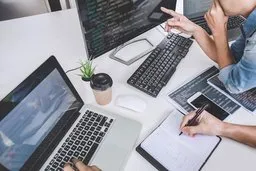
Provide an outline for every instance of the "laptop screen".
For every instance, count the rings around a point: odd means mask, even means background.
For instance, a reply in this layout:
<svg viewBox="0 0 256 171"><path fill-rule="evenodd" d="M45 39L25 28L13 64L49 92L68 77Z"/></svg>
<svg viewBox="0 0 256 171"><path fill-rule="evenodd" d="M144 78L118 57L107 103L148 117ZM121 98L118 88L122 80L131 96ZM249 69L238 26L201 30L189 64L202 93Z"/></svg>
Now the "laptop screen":
<svg viewBox="0 0 256 171"><path fill-rule="evenodd" d="M213 1L211 0L184 0L183 3L184 1L183 7L184 5L184 11L183 11L185 16L189 18L200 17L198 16L203 16L206 11L208 11L208 10L211 6Z"/></svg>
<svg viewBox="0 0 256 171"><path fill-rule="evenodd" d="M21 168L50 132L67 111L73 110L78 108L78 104L77 99L57 69L53 69L45 78L40 77L40 75L35 75L21 84L11 93L1 101L0 108L1 108L0 113L0 161L3 166L10 170L20 170Z"/></svg>

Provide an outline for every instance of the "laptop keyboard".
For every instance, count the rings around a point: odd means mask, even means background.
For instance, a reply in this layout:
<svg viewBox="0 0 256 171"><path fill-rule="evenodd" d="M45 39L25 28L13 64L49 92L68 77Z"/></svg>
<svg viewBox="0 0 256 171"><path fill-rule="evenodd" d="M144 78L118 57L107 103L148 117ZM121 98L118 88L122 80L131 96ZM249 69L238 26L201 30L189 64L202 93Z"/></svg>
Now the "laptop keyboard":
<svg viewBox="0 0 256 171"><path fill-rule="evenodd" d="M243 17L239 16L232 16L230 17L229 17L227 25L227 29L229 30L237 28L241 27L239 26L246 20ZM195 18L191 18L191 22L192 21L197 24L201 26L208 34L212 34L210 29L205 19L204 20L204 16L202 16Z"/></svg>
<svg viewBox="0 0 256 171"><path fill-rule="evenodd" d="M144 92L153 97L155 97L159 94L161 90L168 82L174 73L178 65L181 61L186 55L189 51L189 49L193 42L191 39L182 37L182 36L173 33L169 33L169 34L154 50L139 67L128 80L127 83L132 86Z"/></svg>
<svg viewBox="0 0 256 171"><path fill-rule="evenodd" d="M65 163L70 162L72 158L76 158L82 161L86 164L88 164L90 160L96 151L102 141L104 137L107 133L114 120L114 119L107 117L91 111L87 110L82 118L73 130L65 141L60 148L57 153L46 168L45 171L62 171L64 167Z"/></svg>

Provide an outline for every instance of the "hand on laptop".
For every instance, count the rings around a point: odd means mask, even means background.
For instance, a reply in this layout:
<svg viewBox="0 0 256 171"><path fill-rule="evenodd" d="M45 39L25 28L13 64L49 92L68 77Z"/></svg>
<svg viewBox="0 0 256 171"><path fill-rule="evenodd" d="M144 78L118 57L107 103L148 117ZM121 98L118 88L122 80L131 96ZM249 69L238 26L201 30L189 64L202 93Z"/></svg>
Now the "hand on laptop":
<svg viewBox="0 0 256 171"><path fill-rule="evenodd" d="M228 17L225 15L223 10L221 6L220 5L218 0L214 0L213 3L212 7L209 10L204 16L210 29L211 29L213 36L216 35L218 35L224 33L226 34L227 32L227 27Z"/></svg>
<svg viewBox="0 0 256 171"><path fill-rule="evenodd" d="M80 171L102 171L96 166L87 166L82 162L77 159L73 159L73 162L76 168ZM74 171L74 170L69 164L65 164L64 169L64 171Z"/></svg>
<svg viewBox="0 0 256 171"><path fill-rule="evenodd" d="M166 26L165 27L165 31L169 32L173 28L178 30L184 33L191 35L193 35L196 31L199 26L194 23L187 18L183 15L176 12L172 10L161 7L161 9L164 13L168 14L174 18L172 18L167 20Z"/></svg>
<svg viewBox="0 0 256 171"><path fill-rule="evenodd" d="M217 119L217 118L206 111L204 111L199 118L199 122L197 126L185 126L188 122L189 120L193 118L193 116L197 113L193 112L192 112L184 117L180 127L181 131L185 134L191 136L193 136L197 134L214 135L220 135L221 130L222 131L224 124L221 120Z"/></svg>

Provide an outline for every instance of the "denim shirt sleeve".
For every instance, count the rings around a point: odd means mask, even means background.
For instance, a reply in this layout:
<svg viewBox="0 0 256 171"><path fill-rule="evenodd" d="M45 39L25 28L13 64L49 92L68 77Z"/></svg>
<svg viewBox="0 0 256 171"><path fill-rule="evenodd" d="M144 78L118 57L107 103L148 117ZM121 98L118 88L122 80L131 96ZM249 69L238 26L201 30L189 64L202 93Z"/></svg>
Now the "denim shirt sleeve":
<svg viewBox="0 0 256 171"><path fill-rule="evenodd" d="M241 34L236 41L231 45L231 52L233 56L235 59L236 64L238 62L239 62L242 57L244 53L245 45L245 40L243 36Z"/></svg>
<svg viewBox="0 0 256 171"><path fill-rule="evenodd" d="M256 33L254 33L254 35L246 40L245 42L245 46L244 50L243 55L238 63L227 66L225 68L221 69L219 76L220 81L225 85L226 89L232 93L240 93L250 89L256 87Z"/></svg>

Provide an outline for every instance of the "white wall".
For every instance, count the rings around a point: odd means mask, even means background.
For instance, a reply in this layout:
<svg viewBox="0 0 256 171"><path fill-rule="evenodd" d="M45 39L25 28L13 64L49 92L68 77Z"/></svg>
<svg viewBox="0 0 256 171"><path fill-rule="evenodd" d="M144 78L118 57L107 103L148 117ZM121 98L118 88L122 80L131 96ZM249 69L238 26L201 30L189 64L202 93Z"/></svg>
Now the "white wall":
<svg viewBox="0 0 256 171"><path fill-rule="evenodd" d="M44 0L0 0L0 21L3 20L11 19L15 18L22 17L39 14L48 12L47 9L46 5Z"/></svg>

